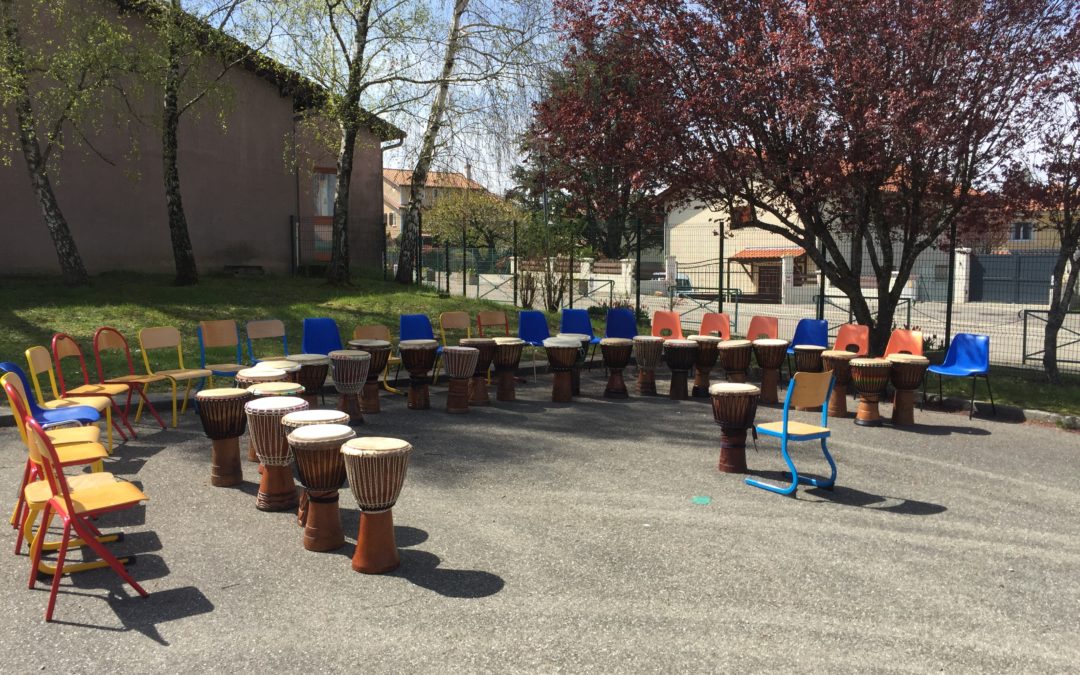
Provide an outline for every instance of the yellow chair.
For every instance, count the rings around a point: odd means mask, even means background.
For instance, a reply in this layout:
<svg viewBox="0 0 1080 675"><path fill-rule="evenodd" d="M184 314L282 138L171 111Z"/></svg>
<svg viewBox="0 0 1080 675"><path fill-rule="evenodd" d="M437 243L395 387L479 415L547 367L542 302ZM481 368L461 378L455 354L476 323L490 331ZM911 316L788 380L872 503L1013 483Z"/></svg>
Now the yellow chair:
<svg viewBox="0 0 1080 675"><path fill-rule="evenodd" d="M263 360L286 359L288 355L287 337L284 323L277 319L248 321L245 327L249 360L253 364ZM279 340L281 344L281 353L256 357L253 342L257 340L273 340L276 344Z"/></svg>
<svg viewBox="0 0 1080 675"><path fill-rule="evenodd" d="M178 413L177 409L178 395L177 386L178 382L185 382L183 404L179 412L184 413L187 407L192 386L194 381L210 378L212 374L209 369L185 367L179 330L174 327L153 327L140 330L138 338L146 374L165 377L171 383L172 395L172 415L174 429L178 423ZM155 371L151 364L150 355L151 350L176 349L176 368L169 368Z"/></svg>
<svg viewBox="0 0 1080 675"><path fill-rule="evenodd" d="M144 406L148 409L163 430L167 427L146 394L149 384L165 380L164 376L149 374L136 374L127 339L119 331L110 327L100 327L93 336L93 349L98 378L100 382L107 384L124 384L129 387L128 400L125 410L129 407L132 393L137 393L140 398L135 417L136 423L140 419ZM127 365L126 374L111 376L106 376L102 355L107 352L121 352Z"/></svg>
<svg viewBox="0 0 1080 675"><path fill-rule="evenodd" d="M199 321L197 332L200 348L200 367L212 371L209 383L213 386L213 376L235 377L236 372L248 367L242 363L242 353L236 321L231 320ZM235 350L235 362L207 363L208 356L206 350L210 349L231 348Z"/></svg>
<svg viewBox="0 0 1080 675"><path fill-rule="evenodd" d="M371 324L367 325L358 325L354 328L352 339L368 339L383 340L393 344L389 330L386 326L379 324ZM383 386L386 391L397 394L405 394L400 390L395 388L390 385L388 380L390 367L400 365L401 361L399 356L394 356L392 351L383 374Z"/></svg>
<svg viewBox="0 0 1080 675"><path fill-rule="evenodd" d="M113 440L114 421L112 417L113 402L111 398L101 395L69 395L61 397L58 392L56 373L48 350L41 346L33 346L24 352L29 367L28 372L35 396L41 407L49 409L55 409L77 405L85 405L93 408L104 415L107 434L107 447L110 455L114 449ZM39 376L47 373L51 394L51 401L44 396ZM121 428L116 426L117 431L126 439ZM21 387L21 382L17 384Z"/></svg>
<svg viewBox="0 0 1080 675"><path fill-rule="evenodd" d="M464 338L471 338L471 319L468 313L464 311L442 312L439 317L441 343L443 348L449 346L447 340L447 331L464 331ZM445 366L441 358L440 358L435 370L433 382L437 383L439 369L441 368L445 371Z"/></svg>

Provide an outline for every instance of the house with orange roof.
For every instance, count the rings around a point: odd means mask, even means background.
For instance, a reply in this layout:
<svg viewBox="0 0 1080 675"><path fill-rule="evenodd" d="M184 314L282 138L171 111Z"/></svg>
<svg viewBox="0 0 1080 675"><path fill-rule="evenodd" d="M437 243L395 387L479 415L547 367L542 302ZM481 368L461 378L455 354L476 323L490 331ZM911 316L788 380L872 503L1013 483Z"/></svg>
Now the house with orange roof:
<svg viewBox="0 0 1080 675"><path fill-rule="evenodd" d="M412 172L404 169L384 168L382 188L383 192L383 216L387 239L396 239L400 233L403 214L409 203ZM487 192L486 188L471 178L471 167L466 165L466 173L454 172L429 171L424 189L423 208L430 208L442 197L456 192L467 191Z"/></svg>

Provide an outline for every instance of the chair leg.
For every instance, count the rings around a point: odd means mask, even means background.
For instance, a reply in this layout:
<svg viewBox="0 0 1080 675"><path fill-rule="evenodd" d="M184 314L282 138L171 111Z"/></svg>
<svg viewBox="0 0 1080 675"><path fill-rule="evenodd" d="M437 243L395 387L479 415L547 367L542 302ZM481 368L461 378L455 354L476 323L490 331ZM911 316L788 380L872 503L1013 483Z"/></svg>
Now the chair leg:
<svg viewBox="0 0 1080 675"><path fill-rule="evenodd" d="M941 374L939 374L939 406L944 410L944 405L943 390L942 381L943 379Z"/></svg>
<svg viewBox="0 0 1080 675"><path fill-rule="evenodd" d="M35 537L30 548L31 568L28 586L31 590L35 588L37 576L38 567L41 561L42 547L44 540L44 536ZM51 505L47 504L42 515L42 521L43 525L39 532L43 531L51 521L53 511Z"/></svg>
<svg viewBox="0 0 1080 675"><path fill-rule="evenodd" d="M76 531L92 550L93 550L127 583L140 595L144 597L149 595L129 574L122 563L107 548L97 541L91 533L83 531L85 524L73 517L72 522Z"/></svg>
<svg viewBox="0 0 1080 675"><path fill-rule="evenodd" d="M969 412L969 420L971 420L973 416L974 410L975 386L976 386L976 377L973 376L971 379L971 392Z"/></svg>
<svg viewBox="0 0 1080 675"><path fill-rule="evenodd" d="M144 403L159 425L162 430L166 430L167 426L163 419L160 416L146 394L144 386L139 385L137 390L141 400L139 405L140 409ZM175 407L175 390L173 400Z"/></svg>
<svg viewBox="0 0 1080 675"><path fill-rule="evenodd" d="M19 518L24 502L24 490L29 480L31 469L31 464L28 458L24 466L24 473L18 490L16 506L14 508L9 522L14 529L18 529Z"/></svg>
<svg viewBox="0 0 1080 675"><path fill-rule="evenodd" d="M60 581L63 574L63 566L67 551L71 532L71 521L69 518L65 523L61 545L58 554L56 566L53 577L45 619L47 622L51 621L54 612ZM37 571L36 566L31 573L36 575Z"/></svg>
<svg viewBox="0 0 1080 675"><path fill-rule="evenodd" d="M799 482L811 485L819 488L830 489L834 486L837 473L837 468L835 462L827 448L827 439L821 438L821 448L825 458L830 466L830 477L824 480L802 476L798 477Z"/></svg>
<svg viewBox="0 0 1080 675"><path fill-rule="evenodd" d="M127 428L130 433L132 438L137 438L137 435L130 422L128 419L126 406L123 410L110 398L113 407L114 417L119 413L119 418L124 426ZM129 402L130 400L130 388L128 392Z"/></svg>
<svg viewBox="0 0 1080 675"><path fill-rule="evenodd" d="M992 413L996 418L996 406L994 402L993 396L988 374L984 375L984 379L985 378L992 407Z"/></svg>
<svg viewBox="0 0 1080 675"><path fill-rule="evenodd" d="M746 478L745 482L749 485L773 492L783 495L792 495L796 492L800 479L796 468L787 450L787 439L786 437L781 440L781 450L782 456L789 469L792 478L790 486L784 487L777 486L751 478Z"/></svg>
<svg viewBox="0 0 1080 675"><path fill-rule="evenodd" d="M144 409L144 400L140 398L137 408L135 418L135 422L137 423L140 421L142 413ZM130 391L129 396L130 398Z"/></svg>
<svg viewBox="0 0 1080 675"><path fill-rule="evenodd" d="M186 382L185 392L180 411L181 415L185 414L188 406L189 398L191 390L193 385L193 381L189 379ZM176 425L174 423L174 428ZM174 386L175 388L175 381Z"/></svg>

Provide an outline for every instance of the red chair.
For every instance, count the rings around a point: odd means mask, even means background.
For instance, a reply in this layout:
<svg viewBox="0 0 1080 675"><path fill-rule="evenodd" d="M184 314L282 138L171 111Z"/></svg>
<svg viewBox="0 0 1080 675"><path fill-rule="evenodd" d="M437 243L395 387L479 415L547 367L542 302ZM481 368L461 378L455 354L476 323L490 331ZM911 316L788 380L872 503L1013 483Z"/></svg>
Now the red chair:
<svg viewBox="0 0 1080 675"><path fill-rule="evenodd" d="M835 350L854 352L861 357L869 354L869 327L864 325L856 324L844 324L839 327L834 345Z"/></svg>
<svg viewBox="0 0 1080 675"><path fill-rule="evenodd" d="M886 348L884 356L903 353L921 356L923 353L923 339L922 332L917 330L897 329L892 332Z"/></svg>
<svg viewBox="0 0 1080 675"><path fill-rule="evenodd" d="M52 338L51 347L59 390L60 397L77 396L103 396L108 398L112 407L114 421L118 419L126 427L133 437L137 436L127 416L127 406L123 409L117 406L113 397L126 393L130 402L130 386L122 384L91 383L85 358L81 348L71 336L57 332ZM78 372L82 375L83 383L69 389L65 380L63 364L67 360L78 360Z"/></svg>
<svg viewBox="0 0 1080 675"><path fill-rule="evenodd" d="M746 334L746 339L752 340L759 339L778 339L778 319L774 317L756 316L751 318Z"/></svg>
<svg viewBox="0 0 1080 675"><path fill-rule="evenodd" d="M681 317L677 312L671 311L658 311L653 313L652 322L652 335L669 339L683 339L683 335L681 325Z"/></svg>
<svg viewBox="0 0 1080 675"><path fill-rule="evenodd" d="M164 382L167 378L161 375L140 375L135 372L128 342L120 332L110 327L101 327L95 333L93 339L93 348L98 378L100 382L107 384L123 384L129 386L125 413L130 404L132 392L137 392L141 399L135 416L136 423L140 418L144 404L164 430L166 425L146 395L146 387L153 382ZM102 353L108 351L121 351L126 360L128 373L112 377L106 377L102 361Z"/></svg>
<svg viewBox="0 0 1080 675"><path fill-rule="evenodd" d="M730 340L730 317L725 313L706 313L703 318L699 331L701 335L710 335L715 332L723 340Z"/></svg>

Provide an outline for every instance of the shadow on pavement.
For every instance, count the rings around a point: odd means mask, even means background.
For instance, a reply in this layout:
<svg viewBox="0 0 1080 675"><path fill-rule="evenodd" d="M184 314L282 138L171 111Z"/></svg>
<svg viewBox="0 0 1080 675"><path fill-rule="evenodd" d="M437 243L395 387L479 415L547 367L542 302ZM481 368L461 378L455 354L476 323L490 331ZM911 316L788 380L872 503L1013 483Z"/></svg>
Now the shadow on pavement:
<svg viewBox="0 0 1080 675"><path fill-rule="evenodd" d="M870 509L905 515L924 516L936 515L947 510L945 506L937 504L884 495L877 495L858 490L838 483L831 490L809 486L800 485L796 495L800 493L817 497L823 502ZM783 486L790 484L790 473L782 471L771 471L751 470L749 475ZM815 474L800 473L800 476L824 478Z"/></svg>
<svg viewBox="0 0 1080 675"><path fill-rule="evenodd" d="M439 568L441 561L439 557L429 552L412 549L400 550L401 566L389 575L405 579L418 586L435 592L445 597L460 598L481 598L497 594L506 584L502 578L492 573L476 570L463 570Z"/></svg>

